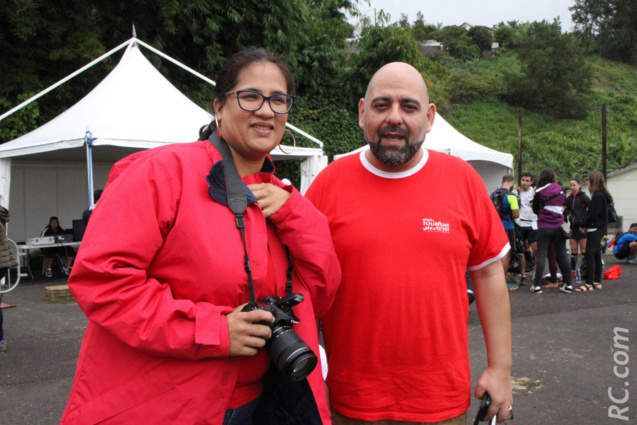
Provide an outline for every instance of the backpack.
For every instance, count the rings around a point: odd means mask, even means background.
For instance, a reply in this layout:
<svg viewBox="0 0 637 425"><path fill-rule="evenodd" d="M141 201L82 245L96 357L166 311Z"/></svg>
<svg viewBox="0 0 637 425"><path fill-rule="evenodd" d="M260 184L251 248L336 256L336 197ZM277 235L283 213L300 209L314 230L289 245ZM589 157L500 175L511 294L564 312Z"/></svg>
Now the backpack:
<svg viewBox="0 0 637 425"><path fill-rule="evenodd" d="M607 207L608 224L609 223L614 223L618 221L618 216L614 206L614 202L608 202Z"/></svg>
<svg viewBox="0 0 637 425"><path fill-rule="evenodd" d="M500 218L504 217L507 214L504 210L504 197L508 195L508 191L498 189L491 194L490 197L496 210L498 213Z"/></svg>

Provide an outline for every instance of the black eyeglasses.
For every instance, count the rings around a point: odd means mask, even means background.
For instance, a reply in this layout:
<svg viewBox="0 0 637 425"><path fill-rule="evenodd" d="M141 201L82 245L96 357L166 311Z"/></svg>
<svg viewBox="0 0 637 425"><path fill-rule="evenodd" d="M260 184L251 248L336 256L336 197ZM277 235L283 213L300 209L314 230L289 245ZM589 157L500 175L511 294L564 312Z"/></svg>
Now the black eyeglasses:
<svg viewBox="0 0 637 425"><path fill-rule="evenodd" d="M265 96L258 92L250 90L238 90L224 94L227 96L234 94L238 95L237 96L239 107L243 110L251 112L257 111L262 107L263 103L267 100L273 112L279 114L288 114L296 97L288 94L277 94L270 96Z"/></svg>

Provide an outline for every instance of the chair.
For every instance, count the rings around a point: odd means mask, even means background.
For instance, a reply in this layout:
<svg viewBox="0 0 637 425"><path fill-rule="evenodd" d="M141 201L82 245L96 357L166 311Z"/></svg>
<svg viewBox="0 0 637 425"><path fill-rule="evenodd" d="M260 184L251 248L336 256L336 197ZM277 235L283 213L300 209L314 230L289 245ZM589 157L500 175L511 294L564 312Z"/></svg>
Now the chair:
<svg viewBox="0 0 637 425"><path fill-rule="evenodd" d="M66 265L66 257L59 254L55 254L55 258L54 263L57 263L58 267L59 267L60 271L64 271L64 269ZM42 275L45 275L46 271L46 257L45 255L41 253L42 263Z"/></svg>

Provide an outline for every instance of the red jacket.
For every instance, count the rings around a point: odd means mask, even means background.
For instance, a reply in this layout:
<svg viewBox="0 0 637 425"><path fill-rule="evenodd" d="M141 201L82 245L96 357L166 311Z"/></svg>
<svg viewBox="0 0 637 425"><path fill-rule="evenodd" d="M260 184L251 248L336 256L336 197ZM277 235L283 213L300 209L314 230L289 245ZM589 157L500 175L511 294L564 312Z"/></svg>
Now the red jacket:
<svg viewBox="0 0 637 425"><path fill-rule="evenodd" d="M229 357L228 329L225 315L249 300L246 272L243 265L243 246L231 210L210 198L206 181L210 167L222 157L208 141L172 145L135 154L117 163L111 172L107 186L93 213L69 281L74 297L89 319L68 404L62 418L62 424L126 423L179 424L221 424L237 375L240 357ZM340 279L340 270L325 217L294 189L286 185L292 196L270 219L281 244L270 244L277 280L277 294L263 294L285 296L287 257L282 244L289 246L295 266L294 292L302 293L306 300L293 309L301 322L293 328L318 356L316 321L330 307ZM246 211L246 235L256 294L263 284L268 270L267 258L266 221L258 205L253 204ZM308 378L315 400L324 423L330 423L319 365ZM259 173L243 178L245 184L267 182L285 187L273 174Z"/></svg>

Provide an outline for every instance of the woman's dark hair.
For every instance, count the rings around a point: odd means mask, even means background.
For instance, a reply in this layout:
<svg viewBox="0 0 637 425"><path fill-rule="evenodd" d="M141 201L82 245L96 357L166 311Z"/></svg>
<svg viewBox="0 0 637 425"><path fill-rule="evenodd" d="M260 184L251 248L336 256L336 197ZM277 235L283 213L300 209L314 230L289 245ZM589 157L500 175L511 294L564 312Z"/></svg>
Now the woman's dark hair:
<svg viewBox="0 0 637 425"><path fill-rule="evenodd" d="M575 181L577 184L581 185L581 181L578 178L574 177L569 180L570 181Z"/></svg>
<svg viewBox="0 0 637 425"><path fill-rule="evenodd" d="M550 183L555 183L556 181L556 176L555 172L552 168L548 167L543 169L540 173L538 177L537 187L540 188Z"/></svg>
<svg viewBox="0 0 637 425"><path fill-rule="evenodd" d="M58 217L54 216L51 216L49 220L49 223L54 220L58 221L59 224L59 220Z"/></svg>

